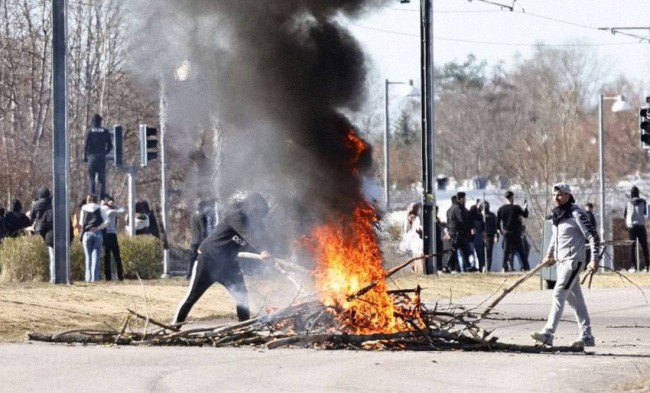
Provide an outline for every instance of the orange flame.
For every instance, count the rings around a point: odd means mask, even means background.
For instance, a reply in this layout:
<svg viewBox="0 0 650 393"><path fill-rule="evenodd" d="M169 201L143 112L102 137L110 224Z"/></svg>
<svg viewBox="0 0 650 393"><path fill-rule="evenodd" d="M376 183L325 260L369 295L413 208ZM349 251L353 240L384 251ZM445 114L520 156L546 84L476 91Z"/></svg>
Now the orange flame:
<svg viewBox="0 0 650 393"><path fill-rule="evenodd" d="M338 319L342 322L341 330L358 334L369 333L389 333L408 329L403 322L396 318L394 302L387 292L381 253L373 228L375 213L370 205L365 204L356 209L351 217L341 217L338 223L317 227L313 233L315 244L315 254L318 264L315 274L318 287L322 294L321 299L324 304L338 310ZM357 298L352 297L371 284L376 284L373 288Z"/></svg>

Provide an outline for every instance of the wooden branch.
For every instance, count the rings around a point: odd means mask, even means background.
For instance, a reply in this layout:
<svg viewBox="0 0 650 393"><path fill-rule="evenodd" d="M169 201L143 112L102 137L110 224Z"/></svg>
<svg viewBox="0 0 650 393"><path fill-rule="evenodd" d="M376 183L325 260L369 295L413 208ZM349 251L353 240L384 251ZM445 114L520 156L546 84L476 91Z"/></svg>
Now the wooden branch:
<svg viewBox="0 0 650 393"><path fill-rule="evenodd" d="M138 313L133 310L127 308L127 312L128 311L133 315L140 319L142 319L160 327L164 329L166 329L171 330L177 332L181 330L177 327L172 325L165 324L157 321L149 317L142 315Z"/></svg>
<svg viewBox="0 0 650 393"><path fill-rule="evenodd" d="M289 269L295 271L299 273L305 274L309 273L309 270L301 266L290 261L278 258L273 257L272 259L278 264L284 268ZM239 252L237 256L240 258L252 259L257 260L264 260L260 254L249 252Z"/></svg>
<svg viewBox="0 0 650 393"><path fill-rule="evenodd" d="M509 287L503 289L501 294L496 298L490 304L483 312L480 317L481 318L487 315L500 301L521 284L540 271L544 267L550 266L555 262L551 259L547 259L528 272L528 273L520 278L514 283Z"/></svg>

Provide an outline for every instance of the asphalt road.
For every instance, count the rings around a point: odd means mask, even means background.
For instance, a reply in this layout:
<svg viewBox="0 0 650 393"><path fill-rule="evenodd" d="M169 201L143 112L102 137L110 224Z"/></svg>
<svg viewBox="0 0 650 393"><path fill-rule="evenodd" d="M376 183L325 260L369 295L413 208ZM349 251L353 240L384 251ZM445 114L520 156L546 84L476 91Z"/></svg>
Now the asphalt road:
<svg viewBox="0 0 650 393"><path fill-rule="evenodd" d="M545 392L552 391L573 392L606 392L621 391L625 382L641 378L650 368L650 308L639 289L590 290L586 296L598 345L586 353L572 354L538 354L463 352L458 351L434 352L333 351L297 349L211 348L84 346L34 343L0 344L0 392L211 392L428 392ZM529 333L543 326L551 295L548 290L530 293L514 293L505 298L497 308L499 320L484 321L481 325L492 330L502 343L530 344ZM555 339L556 345L567 345L576 338L577 329L572 312L568 307ZM460 301L469 306L479 304L485 298L469 298Z"/></svg>

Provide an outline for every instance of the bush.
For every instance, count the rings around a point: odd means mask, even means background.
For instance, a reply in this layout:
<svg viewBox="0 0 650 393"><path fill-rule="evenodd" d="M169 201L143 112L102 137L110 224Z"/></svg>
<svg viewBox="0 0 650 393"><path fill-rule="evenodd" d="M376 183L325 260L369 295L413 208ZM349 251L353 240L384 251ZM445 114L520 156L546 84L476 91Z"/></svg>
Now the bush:
<svg viewBox="0 0 650 393"><path fill-rule="evenodd" d="M40 236L22 236L15 238L5 238L0 246L0 282L49 281L49 260L47 248ZM119 235L118 239L123 263L125 278L135 278L139 277L143 279L159 278L162 273L162 249L158 239L148 235L135 236L131 238L127 235ZM72 281L84 281L85 267L83 247L79 239L73 239L70 250L71 274ZM102 268L104 252L102 248L101 255ZM103 274L103 268L99 271Z"/></svg>
<svg viewBox="0 0 650 393"><path fill-rule="evenodd" d="M159 239L150 235L138 235L131 238L127 235L119 235L118 239L124 270L124 274L125 278L137 278L137 276L143 279L159 278L163 274L162 248Z"/></svg>
<svg viewBox="0 0 650 393"><path fill-rule="evenodd" d="M47 248L40 236L20 236L15 238L4 238L0 247L0 257L2 269L0 276L0 281L5 282L46 281L49 279L49 260Z"/></svg>

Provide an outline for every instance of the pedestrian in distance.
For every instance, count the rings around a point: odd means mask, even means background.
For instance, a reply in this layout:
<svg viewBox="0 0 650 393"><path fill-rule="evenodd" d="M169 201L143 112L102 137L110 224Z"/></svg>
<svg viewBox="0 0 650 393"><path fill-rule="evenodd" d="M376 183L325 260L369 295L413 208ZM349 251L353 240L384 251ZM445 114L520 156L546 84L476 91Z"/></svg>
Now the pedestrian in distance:
<svg viewBox="0 0 650 393"><path fill-rule="evenodd" d="M102 127L102 116L96 113L91 120L91 127L87 132L85 140L84 154L83 161L88 163L88 193L98 196L101 200L105 198L106 182L106 155L111 151L113 147L111 134L107 129Z"/></svg>
<svg viewBox="0 0 650 393"><path fill-rule="evenodd" d="M104 237L103 241L104 247L104 274L107 281L112 281L112 256L115 261L117 277L119 281L123 281L124 277L123 268L117 234L117 216L125 213L125 208L116 205L113 197L107 196L102 204L102 210L106 215L109 222L104 231Z"/></svg>
<svg viewBox="0 0 650 393"><path fill-rule="evenodd" d="M106 214L97 203L97 197L93 194L88 194L86 198L86 204L81 207L79 218L81 225L81 241L83 246L85 259L85 282L96 282L100 280L100 252L103 242L102 230L108 226L109 220Z"/></svg>
<svg viewBox="0 0 650 393"><path fill-rule="evenodd" d="M529 214L526 200L524 200L524 208L514 203L514 192L508 191L504 194L505 204L498 209L497 214L497 227L503 240L504 255L503 256L503 271L514 271L514 256L516 252L519 256L521 265L521 270L526 271L530 270L529 263L523 248L522 235L522 219L527 218Z"/></svg>
<svg viewBox="0 0 650 393"><path fill-rule="evenodd" d="M423 256L423 239L422 241L423 228L421 222L420 215L422 204L418 202L413 202L407 208L406 217L403 223L403 230L402 239L399 246L399 250L413 257ZM413 263L413 271L417 274L424 274L424 267L423 260L418 260Z"/></svg>
<svg viewBox="0 0 650 393"><path fill-rule="evenodd" d="M485 223L485 240L484 242L486 250L486 261L487 265L486 268L486 272L490 272L491 270L493 258L493 252L494 246L498 240L499 236L496 223L497 219L495 214L490 211L490 206L489 202L485 201L482 206L482 210Z"/></svg>
<svg viewBox="0 0 650 393"><path fill-rule="evenodd" d="M593 226L596 231L598 230L595 216L593 212L594 207L592 203L588 202L587 204L586 202L584 209L587 216L591 225ZM586 261L590 261L591 259L591 249L587 247L586 252Z"/></svg>
<svg viewBox="0 0 650 393"><path fill-rule="evenodd" d="M554 334L562 316L566 301L574 309L578 325L579 333L578 340L572 343L573 346L595 346L595 341L591 328L591 324L589 315L580 286L579 274L585 263L585 243L587 239L592 250L591 259L588 265L588 269L593 272L597 271L599 264L600 238L583 210L576 205L569 185L565 183L558 183L553 186L553 196L555 207L552 212L552 229L551 240L543 263L549 264L555 263L557 267L557 279L553 294L553 298L546 325L541 331L530 333L533 339L542 344L552 346Z"/></svg>
<svg viewBox="0 0 650 393"><path fill-rule="evenodd" d="M23 235L25 228L31 227L31 220L26 214L21 211L23 207L21 201L17 199L13 199L11 206L11 211L5 215L6 237L17 237Z"/></svg>
<svg viewBox="0 0 650 393"><path fill-rule="evenodd" d="M55 283L55 277L54 241L53 237L54 221L53 216L52 197L50 191L47 187L42 187L37 191L36 198L33 204L30 213L33 222L31 229L33 232L41 236L48 249L49 263L50 283Z"/></svg>
<svg viewBox="0 0 650 393"><path fill-rule="evenodd" d="M469 259L472 254L470 246L470 242L473 231L472 222L470 221L469 212L465 207L466 199L466 195L463 191L456 194L456 201L447 212L448 222L447 221L449 235L451 239L451 247L454 250L450 259L451 263L455 262L458 273L464 272L470 268Z"/></svg>
<svg viewBox="0 0 650 393"><path fill-rule="evenodd" d="M624 217L626 225L628 229L629 239L633 241L631 248L631 253L630 260L632 265L630 269L636 269L637 241L641 247L645 264L645 271L648 272L650 265L649 253L648 248L647 233L645 223L647 216L647 204L646 200L640 197L639 187L633 186L630 193L630 198L626 205L624 212Z"/></svg>
<svg viewBox="0 0 650 393"><path fill-rule="evenodd" d="M234 299L236 303L237 316L240 321L248 320L250 316L247 290L237 256L240 251L248 251L259 252L265 261L270 259L270 253L261 246L267 243L263 221L269 210L266 200L258 193L252 193L246 197L241 206L229 209L217 225L214 232L203 241L199 248L199 257L193 268L187 295L181 302L172 323L184 322L192 307L212 284L217 282L223 285Z"/></svg>

